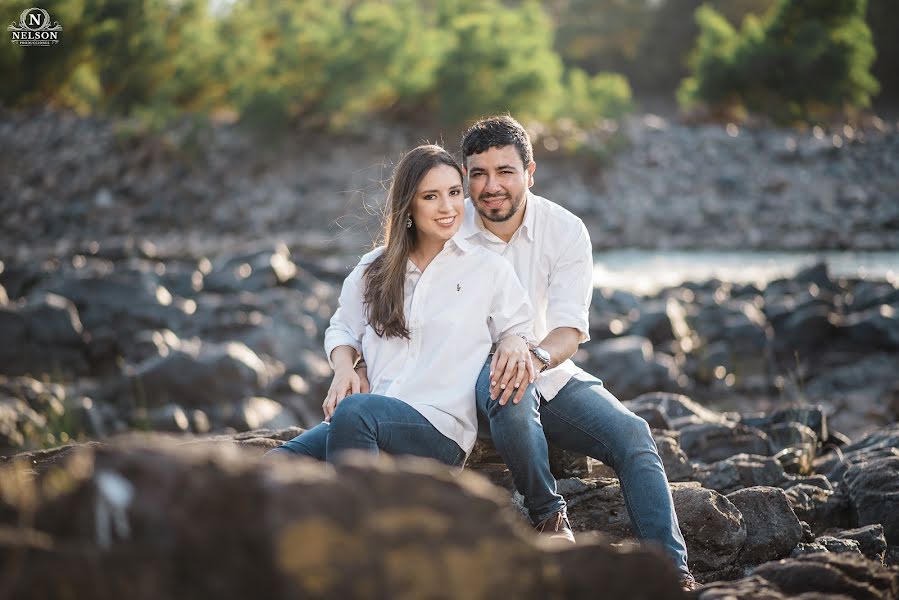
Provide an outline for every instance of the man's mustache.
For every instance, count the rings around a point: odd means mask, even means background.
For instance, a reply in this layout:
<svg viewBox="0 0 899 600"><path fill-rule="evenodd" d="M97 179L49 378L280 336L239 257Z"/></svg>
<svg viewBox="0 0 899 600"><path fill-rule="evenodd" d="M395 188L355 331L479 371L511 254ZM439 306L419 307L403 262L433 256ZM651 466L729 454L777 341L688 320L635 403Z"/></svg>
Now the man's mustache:
<svg viewBox="0 0 899 600"><path fill-rule="evenodd" d="M478 199L483 201L493 199L508 199L508 194L501 193L495 194L486 193L482 193L482 194L478 196Z"/></svg>

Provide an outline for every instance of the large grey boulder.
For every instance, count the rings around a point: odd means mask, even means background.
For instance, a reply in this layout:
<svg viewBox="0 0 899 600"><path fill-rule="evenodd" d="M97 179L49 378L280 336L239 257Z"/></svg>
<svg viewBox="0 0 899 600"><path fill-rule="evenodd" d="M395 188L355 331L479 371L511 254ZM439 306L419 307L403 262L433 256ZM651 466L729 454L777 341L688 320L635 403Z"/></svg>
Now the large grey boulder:
<svg viewBox="0 0 899 600"><path fill-rule="evenodd" d="M209 345L203 346L196 352L174 351L165 356L150 359L138 366L130 379L131 392L137 406L159 406L172 403L185 407L202 407L228 404L262 394L269 383L271 375L265 363L245 345L235 342L217 346Z"/></svg>
<svg viewBox="0 0 899 600"><path fill-rule="evenodd" d="M283 459L263 463L227 445L188 445L145 440L106 447L83 447L70 451L60 465L31 480L18 464L3 466L6 493L0 501L0 521L7 533L0 542L4 556L26 552L7 588L14 598L49 600L67 598L118 599L273 598L458 598L485 599L508 595L516 598L585 597L601 590L610 597L650 599L683 598L672 566L656 549L620 548L585 540L576 546L543 546L508 508L502 493L479 477L466 472L455 478L438 464L420 460L394 461L355 457L337 468L312 461ZM20 527L25 514L33 516L34 528Z"/></svg>
<svg viewBox="0 0 899 600"><path fill-rule="evenodd" d="M0 371L12 375L30 374L34 376L46 374L56 377L63 375L87 375L90 370L87 352L87 338L77 308L71 300L56 294L44 292L33 294L22 307L0 307L0 329L4 336L0 357Z"/></svg>
<svg viewBox="0 0 899 600"><path fill-rule="evenodd" d="M865 525L882 524L887 542L893 545L899 545L899 457L888 457L857 464L847 471L844 479L855 520L858 525Z"/></svg>
<svg viewBox="0 0 899 600"><path fill-rule="evenodd" d="M894 600L899 598L899 570L884 567L859 555L848 554L818 553L797 558L763 564L753 570L751 574L759 576L774 584L788 596L798 596L802 594L810 594L805 598L851 598L857 600Z"/></svg>
<svg viewBox="0 0 899 600"><path fill-rule="evenodd" d="M687 545L690 568L698 572L720 570L735 563L747 537L747 527L740 511L724 496L712 490L702 488L675 485L671 490L679 523Z"/></svg>
<svg viewBox="0 0 899 600"><path fill-rule="evenodd" d="M802 527L783 490L779 488L760 486L755 486L731 493L726 496L742 514L746 527L747 536L738 560L744 564L759 564L763 562L788 556L800 541L803 535Z"/></svg>
<svg viewBox="0 0 899 600"><path fill-rule="evenodd" d="M735 562L746 538L746 529L740 512L722 494L702 488L695 483L673 483L671 487L675 510L687 546L691 569L700 572L716 571L729 566ZM596 531L613 540L619 541L638 538L627 511L619 482L613 479L600 479L595 483L575 487L567 483L565 488L570 520L574 531ZM565 480L573 483L580 480Z"/></svg>
<svg viewBox="0 0 899 600"><path fill-rule="evenodd" d="M677 381L679 371L671 356L655 352L651 341L646 338L637 336L624 336L592 344L588 349L588 361L587 370L599 377L618 396L624 398L633 397L645 392L661 390L666 391L674 391L681 388Z"/></svg>

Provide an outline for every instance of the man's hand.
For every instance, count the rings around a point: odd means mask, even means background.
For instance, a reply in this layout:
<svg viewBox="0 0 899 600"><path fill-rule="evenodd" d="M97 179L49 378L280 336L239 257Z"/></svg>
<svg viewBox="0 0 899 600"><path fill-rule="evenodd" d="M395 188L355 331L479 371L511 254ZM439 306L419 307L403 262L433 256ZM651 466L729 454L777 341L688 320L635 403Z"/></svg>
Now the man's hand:
<svg viewBox="0 0 899 600"><path fill-rule="evenodd" d="M325 400L322 406L324 412L325 420L329 422L337 406L346 396L360 392L362 388L360 377L352 367L336 369L335 374Z"/></svg>
<svg viewBox="0 0 899 600"><path fill-rule="evenodd" d="M527 344L521 337L512 335L504 338L499 342L491 362L490 373L491 384L490 389L491 400L499 397L499 405L505 405L511 398L515 405L520 402L529 383L533 383L536 373Z"/></svg>

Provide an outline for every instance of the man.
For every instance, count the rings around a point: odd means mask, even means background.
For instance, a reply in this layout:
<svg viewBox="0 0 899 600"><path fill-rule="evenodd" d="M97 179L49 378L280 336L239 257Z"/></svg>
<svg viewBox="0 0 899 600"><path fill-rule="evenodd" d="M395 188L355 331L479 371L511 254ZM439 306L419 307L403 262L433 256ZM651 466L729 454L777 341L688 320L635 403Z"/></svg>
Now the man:
<svg viewBox="0 0 899 600"><path fill-rule="evenodd" d="M547 440L555 446L599 459L617 471L630 519L639 537L660 543L674 561L686 590L697 586L688 569L685 543L678 524L663 465L647 423L623 406L597 379L581 370L570 360L580 344L589 339L588 315L592 292L593 268L591 243L584 222L561 206L531 193L536 166L529 136L521 125L508 115L481 119L465 133L462 143L463 162L469 182L469 198L459 235L500 254L512 264L533 305L536 340L532 340L533 367L540 372L534 384L515 386L525 366L511 360L500 347L483 369L477 385L478 411L489 420L492 439L508 466L537 530L573 542L564 499L559 495L548 463Z"/></svg>

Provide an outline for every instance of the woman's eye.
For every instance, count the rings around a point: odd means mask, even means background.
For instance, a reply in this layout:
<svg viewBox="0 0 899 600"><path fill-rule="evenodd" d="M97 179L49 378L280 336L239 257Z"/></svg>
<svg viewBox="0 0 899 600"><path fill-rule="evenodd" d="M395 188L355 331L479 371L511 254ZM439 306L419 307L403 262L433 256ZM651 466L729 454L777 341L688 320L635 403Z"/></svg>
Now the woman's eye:
<svg viewBox="0 0 899 600"><path fill-rule="evenodd" d="M428 194L423 197L426 200L431 200L437 197L433 194Z"/></svg>
<svg viewBox="0 0 899 600"><path fill-rule="evenodd" d="M460 194L462 192L459 190L452 190L450 193L450 195L455 196Z"/></svg>

